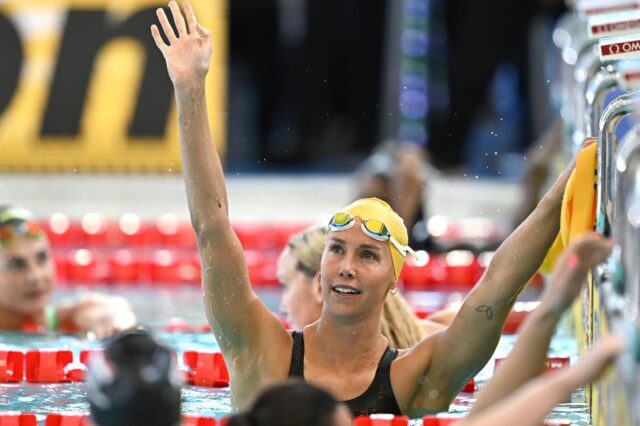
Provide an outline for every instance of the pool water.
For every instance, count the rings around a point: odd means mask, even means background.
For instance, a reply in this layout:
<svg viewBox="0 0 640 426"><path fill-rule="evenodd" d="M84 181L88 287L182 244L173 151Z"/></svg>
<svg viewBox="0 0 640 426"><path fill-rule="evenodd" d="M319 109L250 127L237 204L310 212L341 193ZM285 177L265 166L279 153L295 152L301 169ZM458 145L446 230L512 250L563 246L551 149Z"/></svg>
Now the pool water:
<svg viewBox="0 0 640 426"><path fill-rule="evenodd" d="M123 295L131 301L138 315L140 322L156 330L156 337L163 343L177 351L180 359L185 350L217 351L219 347L211 333L169 333L162 328L169 318L178 316L184 318L191 324L203 324L205 320L199 288L184 286L170 288L142 287L119 289L110 288L105 290ZM59 384L33 384L24 382L19 384L0 384L0 410L29 412L37 414L40 424L44 424L45 414L54 413L88 414L89 408L86 398L85 383ZM0 348L24 350L47 348L71 349L76 357L80 350L101 347L101 342L87 340L85 336L61 335L56 333L41 334L0 333ZM222 417L232 411L230 404L230 392L228 388L208 388L185 385L182 390L183 413L204 416ZM548 418L570 419L573 425L590 425L583 389L574 392L569 401L556 407ZM551 343L550 356L570 356L575 361L577 349L567 320L558 330ZM456 398L450 408L450 413L466 413L475 399L473 394L463 394ZM506 357L515 341L515 336L504 335L501 339L494 357ZM261 291L259 295L268 307L275 310L278 305L279 291ZM476 377L476 383L480 386L491 376L493 369L493 359ZM422 422L417 418L411 425L418 425ZM410 300L425 295L411 295ZM62 291L60 295L63 299L67 293Z"/></svg>

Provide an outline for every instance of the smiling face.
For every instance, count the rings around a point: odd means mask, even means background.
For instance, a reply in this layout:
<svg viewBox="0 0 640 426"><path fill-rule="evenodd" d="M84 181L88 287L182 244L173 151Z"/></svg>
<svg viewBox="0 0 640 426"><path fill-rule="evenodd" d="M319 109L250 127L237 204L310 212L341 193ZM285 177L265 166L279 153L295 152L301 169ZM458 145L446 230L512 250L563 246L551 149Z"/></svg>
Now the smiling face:
<svg viewBox="0 0 640 426"><path fill-rule="evenodd" d="M49 303L54 286L55 274L55 267L52 259L48 242L46 238L33 238L20 235L16 235L8 246L0 249L0 306L4 309L20 315L34 315L42 312Z"/></svg>
<svg viewBox="0 0 640 426"><path fill-rule="evenodd" d="M381 309L387 293L395 284L393 264L388 243L376 240L364 234L360 227L361 221L357 218L356 225L347 230L329 232L322 259L321 270L321 285L325 311L341 316L358 318Z"/></svg>

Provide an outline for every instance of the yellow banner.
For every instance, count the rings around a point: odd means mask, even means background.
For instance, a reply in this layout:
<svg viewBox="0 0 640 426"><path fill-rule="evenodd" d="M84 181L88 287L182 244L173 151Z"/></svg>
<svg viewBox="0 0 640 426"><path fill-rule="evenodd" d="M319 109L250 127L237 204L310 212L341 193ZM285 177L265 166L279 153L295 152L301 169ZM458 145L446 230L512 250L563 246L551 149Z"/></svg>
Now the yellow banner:
<svg viewBox="0 0 640 426"><path fill-rule="evenodd" d="M0 3L0 171L32 171L36 172L81 171L173 172L180 170L179 144L175 103L164 60L152 40L149 27L157 21L155 8L166 5L166 1L136 0L9 0ZM199 22L212 31L213 57L207 82L208 100L213 135L220 151L224 151L225 129L227 46L227 10L225 0L192 0Z"/></svg>

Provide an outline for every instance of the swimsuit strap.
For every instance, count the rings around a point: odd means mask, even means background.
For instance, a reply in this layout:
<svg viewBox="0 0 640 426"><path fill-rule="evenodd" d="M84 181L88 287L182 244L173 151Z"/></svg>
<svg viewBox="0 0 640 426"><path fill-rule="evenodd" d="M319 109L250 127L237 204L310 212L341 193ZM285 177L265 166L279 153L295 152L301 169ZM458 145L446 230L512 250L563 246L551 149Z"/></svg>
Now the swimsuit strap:
<svg viewBox="0 0 640 426"><path fill-rule="evenodd" d="M291 362L290 369L288 377L297 377L304 378L304 343L303 332L299 331L293 331L292 334L293 342L293 346Z"/></svg>

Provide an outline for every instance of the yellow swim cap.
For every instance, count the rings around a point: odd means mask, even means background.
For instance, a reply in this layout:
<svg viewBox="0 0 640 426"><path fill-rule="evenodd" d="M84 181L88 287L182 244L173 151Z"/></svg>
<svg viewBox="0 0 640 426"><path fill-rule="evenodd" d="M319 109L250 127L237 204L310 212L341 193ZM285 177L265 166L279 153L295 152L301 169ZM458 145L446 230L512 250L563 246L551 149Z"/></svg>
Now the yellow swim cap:
<svg viewBox="0 0 640 426"><path fill-rule="evenodd" d="M364 198L357 200L339 211L348 213L354 217L358 217L363 220L376 219L382 222L387 228L395 240L400 244L404 246L408 245L408 235L406 227L402 218L391 208L389 204L377 198ZM390 252L392 257L395 278L397 279L403 266L404 258L403 254L389 241Z"/></svg>

